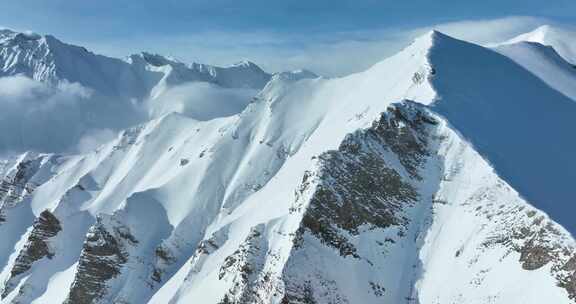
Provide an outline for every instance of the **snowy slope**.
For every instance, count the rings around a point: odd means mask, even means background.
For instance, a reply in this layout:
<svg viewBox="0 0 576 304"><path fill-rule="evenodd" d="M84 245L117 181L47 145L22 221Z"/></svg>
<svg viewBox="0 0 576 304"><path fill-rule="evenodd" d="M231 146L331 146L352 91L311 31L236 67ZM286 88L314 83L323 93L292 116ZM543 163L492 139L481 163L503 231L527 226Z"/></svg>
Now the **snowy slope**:
<svg viewBox="0 0 576 304"><path fill-rule="evenodd" d="M534 42L553 47L564 59L573 64L576 64L576 43L574 39L576 32L566 28L550 26L551 25L543 25L530 32L517 36L506 42L503 44L510 44L520 42Z"/></svg>
<svg viewBox="0 0 576 304"><path fill-rule="evenodd" d="M558 223L572 229L565 207L573 191L567 184L572 179L570 131L574 130L574 102L513 61L497 52L432 32L416 40L403 51L364 72L337 79L323 79L305 71L275 75L239 115L195 117L169 111L159 113L159 117L123 131L117 138L93 151L77 155L29 154L8 158L0 164L0 268L1 303L302 303L572 303L576 295L575 241ZM179 64L155 57L143 68L177 71Z"/></svg>
<svg viewBox="0 0 576 304"><path fill-rule="evenodd" d="M429 57L439 76L434 78L432 82L440 98L434 105L434 110L446 118L492 165L500 176L532 203L549 214L557 221L572 232L576 231L576 226L565 206L572 204L576 193L571 181L576 179L576 172L573 161L576 143L568 139L573 137L573 132L576 128L576 104L571 100L513 61L497 53L475 45L446 37L445 42L434 47ZM466 58L483 58L471 61Z"/></svg>
<svg viewBox="0 0 576 304"><path fill-rule="evenodd" d="M537 76L553 88L557 90L573 100L576 100L576 67L572 65L559 56L553 48L549 46L545 46L539 43L529 42L517 42L519 43L506 44L496 47L495 50L510 58Z"/></svg>

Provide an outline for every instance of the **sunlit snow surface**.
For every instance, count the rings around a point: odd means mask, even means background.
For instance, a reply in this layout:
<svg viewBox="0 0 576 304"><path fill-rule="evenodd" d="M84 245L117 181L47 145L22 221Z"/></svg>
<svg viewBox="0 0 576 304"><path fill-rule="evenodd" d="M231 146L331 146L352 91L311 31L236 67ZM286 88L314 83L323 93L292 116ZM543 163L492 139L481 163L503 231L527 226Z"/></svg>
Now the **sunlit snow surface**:
<svg viewBox="0 0 576 304"><path fill-rule="evenodd" d="M168 59L147 54L130 57L128 64L160 74L147 89L146 122L124 130L106 144L76 155L28 154L6 158L0 164L0 178L13 180L21 165L31 160L30 195L17 184L11 188L15 194L24 194L18 204L2 209L6 221L0 224L0 286L7 296L0 302L47 303L64 300L79 271L78 266L89 230L99 225L128 237L122 245L126 255L118 275L104 282L106 288L99 302L156 303L220 303L225 295L239 296L233 292L244 285L242 266L223 273L224 265L243 260L256 270L248 275L266 279L249 281L259 287L253 293L266 303L279 303L290 284L311 281L318 303L400 303L406 299L422 303L570 303L566 290L557 286L557 260L535 270L526 270L520 266L520 253L497 242L485 245L519 227L550 227L558 232L549 243L570 252L574 247L572 236L531 206L543 211L573 233L576 227L571 218L576 189L572 185L576 177L574 130L576 126L576 106L570 84L575 82L566 63L544 48L521 44L490 50L431 31L398 54L379 63L364 72L337 79L324 79L304 71L276 74L253 99L254 88L214 82L177 82L180 63L164 64ZM347 138L371 127L390 106L403 101L432 115L437 124L430 128L430 153L420 171L421 180L408 173L396 154L383 147L374 149L419 195L418 201L400 212L410 220L402 237L396 228L363 227L360 234L348 236L363 259L345 257L310 234L304 234L301 249L293 245L303 214L293 210L298 202L305 213L316 184L301 192L304 173L319 171L318 156L339 146ZM34 219L47 209L59 219L62 230L47 242L54 256L40 258L25 274L11 278L11 270L26 244ZM232 67L254 69L248 62ZM229 259L243 248L249 253ZM570 256L560 256L558 260L564 263ZM233 76L227 83L238 84ZM153 279L157 270L161 279Z"/></svg>

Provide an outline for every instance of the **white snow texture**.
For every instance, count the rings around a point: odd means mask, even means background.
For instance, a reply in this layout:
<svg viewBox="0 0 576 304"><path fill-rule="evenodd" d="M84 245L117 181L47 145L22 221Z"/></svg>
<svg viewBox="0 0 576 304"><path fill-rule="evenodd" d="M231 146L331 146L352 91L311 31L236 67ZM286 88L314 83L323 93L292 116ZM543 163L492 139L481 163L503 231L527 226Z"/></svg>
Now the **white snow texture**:
<svg viewBox="0 0 576 304"><path fill-rule="evenodd" d="M421 303L528 304L526 303L576 303L576 251L574 214L576 169L576 35L567 30L547 26L487 48L431 31L395 55L360 73L330 80L305 70L268 74L249 61L225 67L185 63L145 52L122 60L101 56L51 37L0 29L0 303Z"/></svg>

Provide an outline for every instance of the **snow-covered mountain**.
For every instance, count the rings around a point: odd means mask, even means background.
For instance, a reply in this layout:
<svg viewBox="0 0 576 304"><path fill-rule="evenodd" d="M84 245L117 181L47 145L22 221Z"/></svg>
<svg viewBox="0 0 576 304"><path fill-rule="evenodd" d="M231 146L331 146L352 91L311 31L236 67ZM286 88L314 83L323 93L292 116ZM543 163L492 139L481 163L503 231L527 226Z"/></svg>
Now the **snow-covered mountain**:
<svg viewBox="0 0 576 304"><path fill-rule="evenodd" d="M530 32L515 37L505 43L506 44L510 44L520 42L534 42L553 47L564 59L573 64L576 64L576 43L573 37L576 35L576 31L565 28L547 25L543 25Z"/></svg>
<svg viewBox="0 0 576 304"><path fill-rule="evenodd" d="M200 81L211 82L224 87L262 89L271 76L253 63L245 61L226 67L218 67L195 63L188 65L176 60L153 54L143 53L130 56L125 60L116 59L92 53L82 47L64 43L49 34L43 36L36 34L14 32L9 30L0 30L0 76L21 74L44 82L55 83L65 80L71 83L78 83L108 96L117 96L141 98L146 96L160 84L175 85L191 81Z"/></svg>
<svg viewBox="0 0 576 304"><path fill-rule="evenodd" d="M529 70L499 49L495 51L432 31L413 42L410 46L366 71L342 78L326 79L305 71L275 74L237 115L194 116L185 111L170 111L121 132L116 139L89 152L77 154L53 154L30 152L3 158L0 167L0 303L452 303L574 303L576 299L576 255L571 207L576 191L571 184L576 178L575 155L576 105L568 89L569 76L556 81L548 72L559 68L554 60L541 60L541 65ZM129 67L187 69L186 65L165 58L144 54L130 57Z"/></svg>
<svg viewBox="0 0 576 304"><path fill-rule="evenodd" d="M564 94L568 97L576 101L576 86L573 85L576 81L576 67L569 63L560 56L558 54L553 47L547 46L539 43L531 42L516 42L518 43L500 45L494 49L503 54L530 71L556 90Z"/></svg>
<svg viewBox="0 0 576 304"><path fill-rule="evenodd" d="M198 63L187 64L157 55L145 53L130 56L124 60L94 54L82 47L66 44L51 36L0 30L0 112L4 112L0 127L13 131L0 135L0 155L10 151L22 152L28 150L47 152L67 152L77 150L86 151L85 144L77 148L76 142L100 142L99 138L108 139L119 131L139 123L143 123L169 110L191 112L197 111L195 118L210 118L216 115L233 115L241 111L249 101L272 77L253 63L246 61L226 67L217 67ZM205 111L207 101L211 104L213 110Z"/></svg>
<svg viewBox="0 0 576 304"><path fill-rule="evenodd" d="M576 36L576 32L561 28L547 25L544 25L528 33L522 34L506 42L497 44L492 46L495 50L510 58L540 78L550 86L574 100L576 100L576 88L574 84L576 77L576 44L572 38Z"/></svg>

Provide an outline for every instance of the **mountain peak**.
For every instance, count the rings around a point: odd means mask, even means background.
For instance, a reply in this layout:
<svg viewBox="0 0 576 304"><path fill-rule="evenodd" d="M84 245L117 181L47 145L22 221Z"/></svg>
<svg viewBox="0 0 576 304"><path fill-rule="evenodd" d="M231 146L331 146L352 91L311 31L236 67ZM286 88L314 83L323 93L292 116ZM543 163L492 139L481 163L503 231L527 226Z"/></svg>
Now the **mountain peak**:
<svg viewBox="0 0 576 304"><path fill-rule="evenodd" d="M27 43L33 41L37 41L42 39L46 37L39 34L35 33L31 31L20 32L14 31L7 29L0 29L0 43L5 44L16 44L21 45L19 44Z"/></svg>
<svg viewBox="0 0 576 304"><path fill-rule="evenodd" d="M500 44L500 45L511 44L522 42L534 42L553 47L559 55L572 64L576 63L576 44L575 42L576 32L568 29L549 25L543 25L531 31L517 36Z"/></svg>
<svg viewBox="0 0 576 304"><path fill-rule="evenodd" d="M456 39L438 30L434 29L432 29L425 34L421 36L420 35L420 39L424 39L422 38L428 39L433 42L448 40L454 40Z"/></svg>
<svg viewBox="0 0 576 304"><path fill-rule="evenodd" d="M254 62L247 60L243 60L230 65L226 66L226 68L233 68L231 69L237 68L245 70L250 70L259 72L264 73L264 72L261 67L254 63Z"/></svg>
<svg viewBox="0 0 576 304"><path fill-rule="evenodd" d="M442 38L440 37L447 36L447 35L443 33L438 30L434 29L428 31L426 35L426 36L430 36L433 39Z"/></svg>
<svg viewBox="0 0 576 304"><path fill-rule="evenodd" d="M11 39L19 32L14 31L10 29L4 28L0 28L0 39L4 40L5 39Z"/></svg>
<svg viewBox="0 0 576 304"><path fill-rule="evenodd" d="M248 60L242 60L240 61L235 63L230 66L234 66L247 68L250 67L259 67L256 64Z"/></svg>
<svg viewBox="0 0 576 304"><path fill-rule="evenodd" d="M311 79L321 77L319 76L313 72L305 69L297 69L297 70L278 72L273 75L273 79L279 79L291 81L295 81L303 79Z"/></svg>
<svg viewBox="0 0 576 304"><path fill-rule="evenodd" d="M535 30L535 32L537 31L546 33L547 32L554 29L553 28L553 27L547 24L543 25L542 25Z"/></svg>
<svg viewBox="0 0 576 304"><path fill-rule="evenodd" d="M539 27L530 32L520 35L513 39L515 43L516 42L524 41L529 42L535 42L543 44L545 44L546 37L551 33L552 29L553 28L549 25L543 25Z"/></svg>
<svg viewBox="0 0 576 304"><path fill-rule="evenodd" d="M163 66L172 64L178 62L172 58L167 57L154 53L145 52L142 52L136 55L140 57L149 64L155 66Z"/></svg>
<svg viewBox="0 0 576 304"><path fill-rule="evenodd" d="M417 49L421 51L427 52L434 46L442 44L451 43L459 40L434 29L433 29L420 36L416 38L413 42L408 48Z"/></svg>

